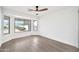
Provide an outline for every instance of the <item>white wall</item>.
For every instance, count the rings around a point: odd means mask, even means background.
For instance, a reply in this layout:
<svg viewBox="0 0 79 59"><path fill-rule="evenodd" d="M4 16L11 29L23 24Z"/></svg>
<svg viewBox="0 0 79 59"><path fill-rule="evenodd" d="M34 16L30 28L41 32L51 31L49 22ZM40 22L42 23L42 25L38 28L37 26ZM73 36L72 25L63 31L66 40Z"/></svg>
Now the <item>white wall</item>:
<svg viewBox="0 0 79 59"><path fill-rule="evenodd" d="M2 37L2 7L0 7L0 45L1 47Z"/></svg>
<svg viewBox="0 0 79 59"><path fill-rule="evenodd" d="M79 8L78 10L78 49L79 47Z"/></svg>
<svg viewBox="0 0 79 59"><path fill-rule="evenodd" d="M78 8L74 7L70 7L70 8L60 10L56 12L52 12L51 14L46 16L41 19L40 19L39 23L40 21L40 26L39 24L40 28L40 35L53 39L67 44L71 44L70 45L78 47Z"/></svg>
<svg viewBox="0 0 79 59"><path fill-rule="evenodd" d="M1 36L1 6L0 8L0 38Z"/></svg>
<svg viewBox="0 0 79 59"><path fill-rule="evenodd" d="M3 15L11 16L10 17L10 34L5 35L3 34L2 38L4 39L0 40L1 42L1 44L7 41L12 39L26 36L31 35L38 35L39 31L33 32L33 26L31 29L32 31L31 32L27 32L15 33L14 30L14 18L17 17L25 19L28 19L32 21L34 20L38 20L36 19L32 16L30 16L27 14L13 10L3 8ZM3 28L2 29L3 31Z"/></svg>
<svg viewBox="0 0 79 59"><path fill-rule="evenodd" d="M0 41L1 39L1 6L0 8Z"/></svg>

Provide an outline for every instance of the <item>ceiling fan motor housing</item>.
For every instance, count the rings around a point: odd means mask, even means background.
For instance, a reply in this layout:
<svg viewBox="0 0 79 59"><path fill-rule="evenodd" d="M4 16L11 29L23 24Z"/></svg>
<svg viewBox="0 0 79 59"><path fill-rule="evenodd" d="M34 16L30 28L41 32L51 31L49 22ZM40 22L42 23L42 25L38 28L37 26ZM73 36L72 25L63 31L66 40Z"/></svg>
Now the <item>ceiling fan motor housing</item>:
<svg viewBox="0 0 79 59"><path fill-rule="evenodd" d="M38 11L38 6L36 6L36 11Z"/></svg>

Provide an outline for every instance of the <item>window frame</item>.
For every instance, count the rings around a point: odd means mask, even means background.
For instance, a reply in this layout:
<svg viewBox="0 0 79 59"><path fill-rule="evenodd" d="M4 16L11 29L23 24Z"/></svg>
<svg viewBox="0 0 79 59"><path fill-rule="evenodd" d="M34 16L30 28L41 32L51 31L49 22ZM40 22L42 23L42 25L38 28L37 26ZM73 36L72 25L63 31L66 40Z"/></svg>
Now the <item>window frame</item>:
<svg viewBox="0 0 79 59"><path fill-rule="evenodd" d="M15 24L16 20L20 20L24 22L25 24L25 21L30 21L30 30L26 31L22 31L25 32L31 32L31 20L27 19L19 18L14 18L14 33L23 33L21 32L17 32L15 31L16 27L16 22Z"/></svg>
<svg viewBox="0 0 79 59"><path fill-rule="evenodd" d="M3 33L5 35L10 34L10 16L3 15L5 16L3 16ZM4 33L4 20L8 20L9 21L8 26L8 33ZM5 19L4 17L8 17L8 19Z"/></svg>
<svg viewBox="0 0 79 59"><path fill-rule="evenodd" d="M33 20L33 31L38 31L38 20ZM34 29L34 22L37 21L37 30Z"/></svg>

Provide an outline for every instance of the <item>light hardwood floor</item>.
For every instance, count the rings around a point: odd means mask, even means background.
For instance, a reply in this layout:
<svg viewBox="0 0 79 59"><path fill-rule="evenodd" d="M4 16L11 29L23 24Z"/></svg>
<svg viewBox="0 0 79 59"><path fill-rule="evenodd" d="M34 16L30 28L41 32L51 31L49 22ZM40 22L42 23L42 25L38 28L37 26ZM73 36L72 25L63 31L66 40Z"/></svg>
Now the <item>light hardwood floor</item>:
<svg viewBox="0 0 79 59"><path fill-rule="evenodd" d="M1 52L78 52L79 50L79 49L78 49L75 47L62 43L58 42L54 40L49 39L38 35L33 35L31 36L19 38L14 39L4 43L4 45L3 43L0 49Z"/></svg>

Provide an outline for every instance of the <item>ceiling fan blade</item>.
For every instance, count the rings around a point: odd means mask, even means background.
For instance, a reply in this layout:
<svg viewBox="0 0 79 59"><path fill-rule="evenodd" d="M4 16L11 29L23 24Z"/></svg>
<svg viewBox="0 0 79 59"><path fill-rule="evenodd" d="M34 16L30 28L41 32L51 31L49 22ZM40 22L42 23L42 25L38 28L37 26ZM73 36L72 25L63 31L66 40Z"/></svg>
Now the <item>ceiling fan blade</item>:
<svg viewBox="0 0 79 59"><path fill-rule="evenodd" d="M27 10L30 11L35 11L37 10L29 9Z"/></svg>
<svg viewBox="0 0 79 59"><path fill-rule="evenodd" d="M40 11L44 11L48 10L48 8L44 8L44 9L37 10L40 12Z"/></svg>

